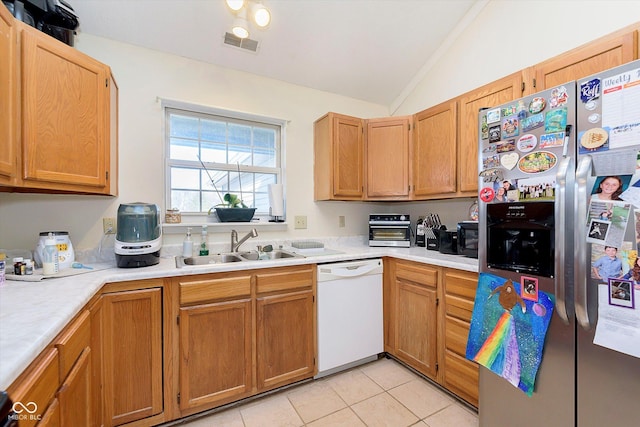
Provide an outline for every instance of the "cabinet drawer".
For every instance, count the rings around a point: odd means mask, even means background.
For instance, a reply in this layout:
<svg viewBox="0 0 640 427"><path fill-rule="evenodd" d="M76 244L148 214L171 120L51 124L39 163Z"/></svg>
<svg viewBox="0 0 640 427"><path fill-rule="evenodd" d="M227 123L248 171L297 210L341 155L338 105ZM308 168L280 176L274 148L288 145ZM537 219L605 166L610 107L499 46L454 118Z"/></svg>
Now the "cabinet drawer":
<svg viewBox="0 0 640 427"><path fill-rule="evenodd" d="M452 392L466 400L474 406L478 406L478 365L453 353L447 351L445 354L445 370L444 385Z"/></svg>
<svg viewBox="0 0 640 427"><path fill-rule="evenodd" d="M410 263L396 262L396 270L395 274L397 279L401 279L428 286L437 287L439 269L425 265Z"/></svg>
<svg viewBox="0 0 640 427"><path fill-rule="evenodd" d="M463 320L467 322L471 321L472 312L473 312L474 301L457 297L456 296L446 295L445 298L445 311L446 315L458 318Z"/></svg>
<svg viewBox="0 0 640 427"><path fill-rule="evenodd" d="M60 384L59 371L59 361L58 352L55 348L51 348L43 353L44 355L39 361L32 371L25 378L21 380L14 391L9 390L9 395L14 402L21 402L24 406L32 402L37 406L35 406L36 412L32 415L40 415L44 414L48 406ZM28 419L20 420L20 427L29 427L35 425L37 420L34 416L34 419Z"/></svg>
<svg viewBox="0 0 640 427"><path fill-rule="evenodd" d="M90 315L88 311L84 311L70 326L66 328L62 335L56 341L55 346L58 350L59 355L60 379L65 379L73 365L84 349L90 345Z"/></svg>
<svg viewBox="0 0 640 427"><path fill-rule="evenodd" d="M259 294L280 291L308 288L312 287L313 283L313 267L308 265L297 267L278 268L262 272L256 275L256 292Z"/></svg>
<svg viewBox="0 0 640 427"><path fill-rule="evenodd" d="M462 298L465 298L472 301L474 300L477 286L478 274L469 272L447 270L445 273L445 293L448 295L456 295Z"/></svg>
<svg viewBox="0 0 640 427"><path fill-rule="evenodd" d="M183 305L223 299L236 298L251 295L251 275L244 275L236 277L225 277L194 280L180 280L180 304Z"/></svg>
<svg viewBox="0 0 640 427"><path fill-rule="evenodd" d="M470 326L469 323L464 322L457 319L446 316L445 321L445 348L456 353L461 356L464 357L466 353L466 348Z"/></svg>

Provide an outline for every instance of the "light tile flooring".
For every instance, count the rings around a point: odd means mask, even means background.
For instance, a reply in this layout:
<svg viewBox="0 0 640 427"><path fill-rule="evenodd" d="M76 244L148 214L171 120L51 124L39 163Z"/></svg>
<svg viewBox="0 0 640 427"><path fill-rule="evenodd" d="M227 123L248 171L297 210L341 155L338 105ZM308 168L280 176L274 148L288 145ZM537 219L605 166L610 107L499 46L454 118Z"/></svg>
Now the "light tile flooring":
<svg viewBox="0 0 640 427"><path fill-rule="evenodd" d="M478 427L477 414L427 381L393 360L383 358L368 364L343 372L281 391L240 406L183 424L189 427L296 427L301 426L318 427L333 426L340 427L377 426L400 427L410 426L429 427Z"/></svg>

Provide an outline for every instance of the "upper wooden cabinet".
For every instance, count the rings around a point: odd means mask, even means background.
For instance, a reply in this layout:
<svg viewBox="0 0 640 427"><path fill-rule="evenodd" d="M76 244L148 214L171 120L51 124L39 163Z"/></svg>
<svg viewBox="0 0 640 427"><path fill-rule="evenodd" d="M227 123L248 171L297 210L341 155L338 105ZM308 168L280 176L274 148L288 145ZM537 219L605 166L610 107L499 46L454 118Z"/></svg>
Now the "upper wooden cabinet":
<svg viewBox="0 0 640 427"><path fill-rule="evenodd" d="M0 185L3 191L13 191L117 195L117 88L109 67L65 44L11 17L5 18L6 8L0 7L0 31L5 35L0 43L0 50L4 58L8 58L8 65L0 70L0 114L6 125L1 127L3 140L9 141L9 149L0 153Z"/></svg>
<svg viewBox="0 0 640 427"><path fill-rule="evenodd" d="M314 200L362 200L364 193L364 120L349 116L333 113L329 113L314 122Z"/></svg>
<svg viewBox="0 0 640 427"><path fill-rule="evenodd" d="M601 38L543 62L523 71L525 78L525 94L530 94L560 85L567 82L575 80L627 63L638 58L638 31L631 28L627 28L610 35Z"/></svg>
<svg viewBox="0 0 640 427"><path fill-rule="evenodd" d="M458 160L458 196L477 196L478 184L478 147L479 136L478 115L481 108L489 108L521 97L522 91L522 73L518 72L469 92L458 98L459 108L458 133L459 137Z"/></svg>
<svg viewBox="0 0 640 427"><path fill-rule="evenodd" d="M452 197L457 190L457 104L455 100L443 103L418 113L414 117L413 144L413 178L412 183L413 199L420 199Z"/></svg>
<svg viewBox="0 0 640 427"><path fill-rule="evenodd" d="M13 185L18 177L18 142L16 130L18 102L17 61L4 62L6 58L16 58L16 26L13 16L4 6L0 6L0 58L3 58L3 64L0 68L0 139L2 142L0 152L0 185Z"/></svg>
<svg viewBox="0 0 640 427"><path fill-rule="evenodd" d="M389 200L401 199L406 200L410 194L410 164L411 128L412 116L394 117L366 120L365 148L366 156L366 198L372 200L380 199Z"/></svg>

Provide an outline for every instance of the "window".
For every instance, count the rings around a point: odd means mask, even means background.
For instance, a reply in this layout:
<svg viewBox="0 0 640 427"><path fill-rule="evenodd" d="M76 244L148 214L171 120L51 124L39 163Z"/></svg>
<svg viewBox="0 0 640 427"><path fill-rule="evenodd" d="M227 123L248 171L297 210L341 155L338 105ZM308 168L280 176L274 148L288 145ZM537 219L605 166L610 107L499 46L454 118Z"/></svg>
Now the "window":
<svg viewBox="0 0 640 427"><path fill-rule="evenodd" d="M166 177L167 207L179 209L183 213L206 213L214 206L225 203L222 199L226 193L236 194L247 207L256 207L256 217L269 215L268 184L282 183L281 150L284 121L213 109L174 103L165 104L166 148L167 172Z"/></svg>

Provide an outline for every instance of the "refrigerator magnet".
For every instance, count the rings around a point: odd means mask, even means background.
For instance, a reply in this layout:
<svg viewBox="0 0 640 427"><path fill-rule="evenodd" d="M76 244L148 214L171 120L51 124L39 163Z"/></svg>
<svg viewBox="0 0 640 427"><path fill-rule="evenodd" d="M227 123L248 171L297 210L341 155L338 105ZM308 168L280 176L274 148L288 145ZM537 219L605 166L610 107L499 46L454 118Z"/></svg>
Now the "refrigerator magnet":
<svg viewBox="0 0 640 427"><path fill-rule="evenodd" d="M529 112L533 114L535 114L539 113L545 109L546 105L546 101L544 98L540 97L537 97L533 98L529 105Z"/></svg>
<svg viewBox="0 0 640 427"><path fill-rule="evenodd" d="M503 153L508 152L515 151L516 148L515 143L515 139L511 139L501 144L498 144L496 148L498 153Z"/></svg>
<svg viewBox="0 0 640 427"><path fill-rule="evenodd" d="M557 156L551 152L545 151L536 151L523 156L518 163L519 170L524 173L531 174L543 173L553 168L557 162Z"/></svg>
<svg viewBox="0 0 640 427"><path fill-rule="evenodd" d="M519 135L519 119L516 117L512 117L503 119L502 124L502 139L507 139Z"/></svg>
<svg viewBox="0 0 640 427"><path fill-rule="evenodd" d="M583 103L588 103L593 100L599 98L600 92L601 83L600 79L593 79L586 82L580 84L580 98Z"/></svg>
<svg viewBox="0 0 640 427"><path fill-rule="evenodd" d="M517 142L517 146L518 150L524 153L527 153L531 151L536 147L537 143L537 137L532 134L524 134Z"/></svg>
<svg viewBox="0 0 640 427"><path fill-rule="evenodd" d="M562 108L560 109L552 110L547 112L545 116L545 133L551 133L564 131L566 127L567 123L567 108Z"/></svg>
<svg viewBox="0 0 640 427"><path fill-rule="evenodd" d="M489 128L487 123L487 119L486 115L483 115L481 121L481 140L485 140L489 138Z"/></svg>
<svg viewBox="0 0 640 427"><path fill-rule="evenodd" d="M500 122L501 116L500 112L500 108L493 108L495 109L487 110L486 114L487 124L490 124Z"/></svg>
<svg viewBox="0 0 640 427"><path fill-rule="evenodd" d="M563 146L565 141L565 132L556 132L558 133L545 134L540 136L540 148L557 147Z"/></svg>
<svg viewBox="0 0 640 427"><path fill-rule="evenodd" d="M609 298L609 304L612 305L634 309L635 307L635 295L633 291L633 286L632 281L614 278L608 278Z"/></svg>
<svg viewBox="0 0 640 427"><path fill-rule="evenodd" d="M495 191L490 187L483 187L479 192L479 197L481 201L486 203L490 202L494 199L495 193Z"/></svg>
<svg viewBox="0 0 640 427"><path fill-rule="evenodd" d="M500 128L499 124L498 126L495 126L489 127L488 133L489 131L489 141L490 143L497 142L501 140Z"/></svg>
<svg viewBox="0 0 640 427"><path fill-rule="evenodd" d="M500 162L503 167L509 170L512 170L518 164L519 158L519 154L515 152L505 154L500 157Z"/></svg>
<svg viewBox="0 0 640 427"><path fill-rule="evenodd" d="M568 100L567 90L565 86L561 86L552 90L551 95L549 99L549 104L551 108L555 108L560 107L566 104Z"/></svg>
<svg viewBox="0 0 640 427"><path fill-rule="evenodd" d="M532 115L528 117L521 119L521 128L523 132L527 132L533 129L540 127L544 124L544 113L537 113L539 114Z"/></svg>
<svg viewBox="0 0 640 427"><path fill-rule="evenodd" d="M521 276L521 292L522 298L536 302L538 301L538 279L533 277Z"/></svg>

